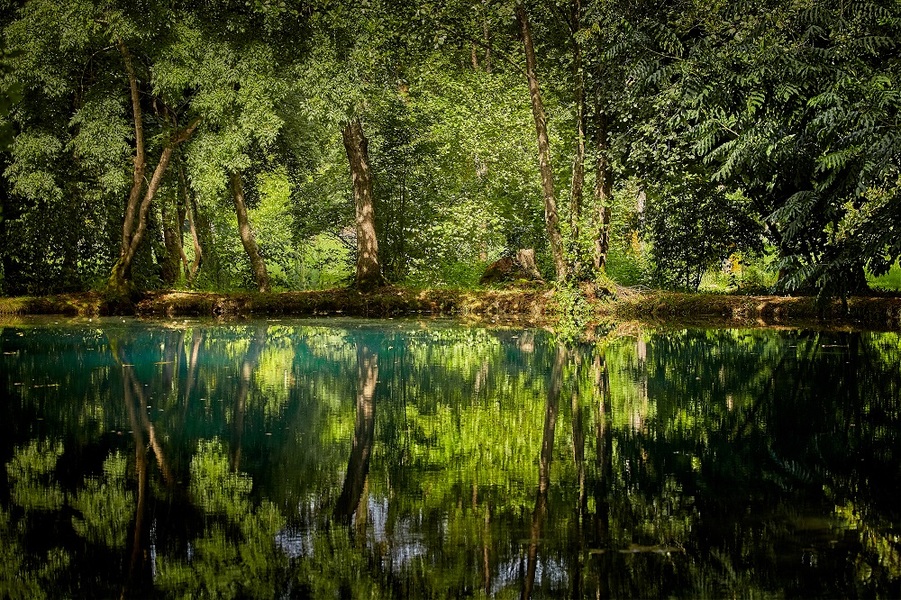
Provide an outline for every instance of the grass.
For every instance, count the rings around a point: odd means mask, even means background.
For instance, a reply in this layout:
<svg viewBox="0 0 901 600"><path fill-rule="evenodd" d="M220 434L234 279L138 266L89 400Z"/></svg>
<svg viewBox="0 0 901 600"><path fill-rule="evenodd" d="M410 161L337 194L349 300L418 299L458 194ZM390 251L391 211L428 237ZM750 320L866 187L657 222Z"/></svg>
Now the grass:
<svg viewBox="0 0 901 600"><path fill-rule="evenodd" d="M872 288L888 291L901 291L901 265L895 263L886 274L878 277L871 277L867 279Z"/></svg>

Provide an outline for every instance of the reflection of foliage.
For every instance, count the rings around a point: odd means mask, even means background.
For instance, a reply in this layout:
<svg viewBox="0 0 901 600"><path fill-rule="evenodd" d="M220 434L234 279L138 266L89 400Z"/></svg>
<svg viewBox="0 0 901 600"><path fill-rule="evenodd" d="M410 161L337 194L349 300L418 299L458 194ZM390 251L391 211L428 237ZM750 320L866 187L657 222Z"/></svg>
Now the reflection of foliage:
<svg viewBox="0 0 901 600"><path fill-rule="evenodd" d="M63 453L63 443L40 442L35 440L23 448L17 450L13 458L7 465L7 473L13 483L12 496L15 503L24 508L34 510L56 510L62 506L64 499L62 491L54 481L53 475L59 458Z"/></svg>
<svg viewBox="0 0 901 600"><path fill-rule="evenodd" d="M233 518L249 510L248 497L252 487L252 481L247 475L230 472L228 457L220 441L216 439L208 442L203 441L199 442L197 452L191 463L191 493L194 500L207 514L223 514Z"/></svg>
<svg viewBox="0 0 901 600"><path fill-rule="evenodd" d="M52 597L47 591L53 590L53 584L61 571L67 567L71 558L62 548L56 547L48 551L42 560L29 559L23 544L17 539L20 532L12 524L9 513L0 509L0 563L0 597L12 600L35 600Z"/></svg>
<svg viewBox="0 0 901 600"><path fill-rule="evenodd" d="M144 544L153 543L157 591L176 596L448 597L518 595L531 532L549 388L560 385L546 512L539 540L535 596L615 596L896 595L901 575L898 542L899 357L899 335L755 330L681 330L608 338L595 347L573 347L555 379L556 340L544 332L460 327L439 321L336 322L132 325L106 323L86 329L3 331L4 368L0 370L0 390L19 381L66 382L68 389L22 388L19 404L5 410L44 417L41 441L15 438L7 450L10 496L0 496L1 586L27 580L64 590L102 589L115 594L121 582L91 563L100 554L121 565L136 507L133 423L164 450L176 484L163 480L159 462L148 461ZM378 356L374 437L368 478L349 527L331 521L349 461L359 387L357 346L363 344ZM130 420L122 400L121 370L108 357L112 342L145 393L144 413ZM84 382L65 369L75 361L92 367ZM79 539L64 551L54 546L60 539Z"/></svg>
<svg viewBox="0 0 901 600"><path fill-rule="evenodd" d="M72 524L75 531L90 542L104 545L111 549L124 549L134 504L134 494L125 489L126 467L126 459L121 453L117 452L108 457L103 465L103 478L86 478L83 489L79 491L72 502L72 507L80 512L81 516L73 516Z"/></svg>
<svg viewBox="0 0 901 600"><path fill-rule="evenodd" d="M158 563L158 583L160 587L183 596L248 597L269 598L278 596L278 573L285 565L275 545L275 535L283 527L283 519L275 506L266 501L255 507L249 497L252 486L251 478L244 474L230 472L228 455L219 439L201 441L191 465L191 494L194 500L204 511L206 525L204 534L190 544L191 550L186 562L162 556Z"/></svg>
<svg viewBox="0 0 901 600"><path fill-rule="evenodd" d="M43 555L26 552L27 539L25 534L28 521L27 516L18 522L14 521L10 513L0 508L0 597L13 599L45 598L59 576L69 565L70 555L63 547L51 546ZM34 440L25 447L17 448L11 461L6 465L7 473L12 484L12 498L14 503L27 511L53 511L61 508L64 500L63 494L53 477L59 457L63 454L63 443L41 442Z"/></svg>

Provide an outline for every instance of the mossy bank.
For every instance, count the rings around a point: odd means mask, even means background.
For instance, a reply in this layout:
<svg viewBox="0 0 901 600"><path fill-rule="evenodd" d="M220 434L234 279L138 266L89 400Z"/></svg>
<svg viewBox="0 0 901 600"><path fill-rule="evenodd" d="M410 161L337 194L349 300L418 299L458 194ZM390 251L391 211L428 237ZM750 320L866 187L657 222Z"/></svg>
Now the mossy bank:
<svg viewBox="0 0 901 600"><path fill-rule="evenodd" d="M494 290L416 289L400 287L386 287L370 293L344 288L316 291L271 293L149 292L138 297L131 303L114 302L97 293L69 294L55 296L0 298L0 315L53 314L77 316L128 315L143 317L215 317L322 316L336 315L382 318L410 315L461 316L489 320L512 320L528 324L553 325L565 316L567 303L564 295L552 288L515 288ZM584 294L588 321L627 320L732 326L753 326L825 324L901 330L901 297L856 297L848 300L847 308L838 301L822 303L813 297L755 296L658 292L624 293L614 297L596 297L589 291Z"/></svg>

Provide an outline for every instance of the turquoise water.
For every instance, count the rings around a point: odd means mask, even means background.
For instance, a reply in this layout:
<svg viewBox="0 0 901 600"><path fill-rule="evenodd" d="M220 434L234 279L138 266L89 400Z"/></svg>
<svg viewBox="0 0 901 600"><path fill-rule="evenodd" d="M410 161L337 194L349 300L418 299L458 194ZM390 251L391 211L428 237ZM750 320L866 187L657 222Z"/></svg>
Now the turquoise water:
<svg viewBox="0 0 901 600"><path fill-rule="evenodd" d="M544 331L471 327L447 321L357 321L142 322L122 319L64 322L45 320L0 321L0 597L478 597L660 597L738 596L901 597L901 338L898 334L759 330L620 331L589 345L563 347Z"/></svg>

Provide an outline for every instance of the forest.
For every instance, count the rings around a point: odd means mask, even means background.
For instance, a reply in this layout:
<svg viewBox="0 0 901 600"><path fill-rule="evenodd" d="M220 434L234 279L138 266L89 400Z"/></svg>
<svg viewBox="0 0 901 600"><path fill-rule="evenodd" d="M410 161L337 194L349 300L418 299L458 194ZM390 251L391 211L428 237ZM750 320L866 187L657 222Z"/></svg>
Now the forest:
<svg viewBox="0 0 901 600"><path fill-rule="evenodd" d="M486 269L505 258L527 276L556 282L845 297L876 287L901 289L901 194L901 87L901 3L897 0L665 0L308 0L70 0L0 0L0 296L35 295L94 290L121 295L152 289L287 291L353 286L363 292L384 285L475 288L485 283Z"/></svg>

